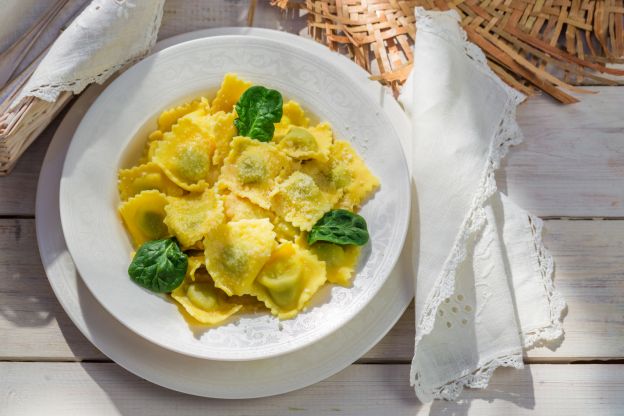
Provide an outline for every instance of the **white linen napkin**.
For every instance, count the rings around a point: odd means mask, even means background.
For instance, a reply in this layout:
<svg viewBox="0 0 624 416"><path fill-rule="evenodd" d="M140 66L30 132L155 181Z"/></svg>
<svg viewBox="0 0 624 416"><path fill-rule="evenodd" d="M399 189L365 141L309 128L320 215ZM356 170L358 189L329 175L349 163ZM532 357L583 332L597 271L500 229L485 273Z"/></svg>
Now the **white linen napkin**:
<svg viewBox="0 0 624 416"><path fill-rule="evenodd" d="M43 58L32 75L13 102L11 108L15 108L25 96L34 96L46 101L55 101L61 92L68 91L79 93L89 84L95 82L101 83L118 70L145 55L155 42L162 16L164 0L141 1L123 0L93 0L89 3L83 0L64 0L58 10L84 8L52 45ZM37 15L33 13L32 19L38 19Z"/></svg>
<svg viewBox="0 0 624 416"><path fill-rule="evenodd" d="M552 281L553 261L541 242L542 223L497 191L494 173L510 145L519 143L523 139L515 118L516 108L525 97L502 82L489 68L482 50L467 41L456 12L429 12L417 7L417 35L414 49L415 65L400 98L412 121L412 141L404 144L414 185L412 227L414 238L412 252L414 274L416 278L416 327L415 350L410 377L418 398L425 402L434 399L457 399L464 386L485 388L493 372L499 366L523 367L522 350L542 343L553 341L563 336L561 321L565 302L554 289Z"/></svg>

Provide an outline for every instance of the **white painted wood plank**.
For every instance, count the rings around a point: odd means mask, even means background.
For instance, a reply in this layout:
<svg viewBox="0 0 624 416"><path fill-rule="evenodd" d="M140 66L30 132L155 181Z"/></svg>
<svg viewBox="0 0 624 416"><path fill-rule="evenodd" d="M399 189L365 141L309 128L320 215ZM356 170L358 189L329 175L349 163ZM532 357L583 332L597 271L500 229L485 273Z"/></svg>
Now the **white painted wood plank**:
<svg viewBox="0 0 624 416"><path fill-rule="evenodd" d="M519 121L526 137L524 143L512 149L497 176L499 187L507 192L517 203L537 215L544 216L624 217L624 118L620 115L624 106L624 88L614 87L596 87L600 94L583 96L583 102L565 107L546 97L533 97L519 108ZM59 118L38 140L25 154L13 173L7 177L0 177L0 216L13 215L34 215L34 206L36 183L45 151Z"/></svg>
<svg viewBox="0 0 624 416"><path fill-rule="evenodd" d="M530 361L567 361L617 358L624 357L624 243L624 221L617 220L601 221L566 221L552 220L546 222L545 242L556 260L556 284L568 302L569 312L564 322L566 334L565 342L554 352L544 348L529 352ZM105 357L82 336L67 317L52 293L39 260L35 240L33 220L0 219L0 340L0 359L49 360L61 360L104 359ZM411 306L399 322L382 341L364 356L364 362L408 362L412 356L414 331L414 312Z"/></svg>
<svg viewBox="0 0 624 416"><path fill-rule="evenodd" d="M511 150L497 176L498 187L505 190L514 201L536 215L542 216L619 217L624 216L624 118L621 113L624 102L624 88L614 87L597 87L591 89L600 92L595 95L583 95L580 103L563 106L546 97L533 97L519 107L518 120L525 136L525 142Z"/></svg>
<svg viewBox="0 0 624 416"><path fill-rule="evenodd" d="M242 415L276 416L281 415L340 415L377 416L383 414L395 416L408 415L456 414L485 416L506 414L520 415L618 415L624 413L624 365L531 365L522 370L498 369L487 390L467 390L460 402L436 402L424 405L418 402L408 381L409 365L354 365L327 380L301 390L284 395L260 399L242 400L218 400L195 397L173 392L149 383L127 372L113 363L0 363L0 413L9 416L31 415L44 413L49 416L70 414L111 415Z"/></svg>
<svg viewBox="0 0 624 416"><path fill-rule="evenodd" d="M105 359L103 355L85 339L68 317L55 297L48 282L40 260L36 242L34 220L28 219L0 219L0 340L0 359L62 359Z"/></svg>
<svg viewBox="0 0 624 416"><path fill-rule="evenodd" d="M34 211L37 182L42 163L49 143L62 117L57 117L44 131L39 137L24 153L9 176L0 177L0 216L34 216Z"/></svg>

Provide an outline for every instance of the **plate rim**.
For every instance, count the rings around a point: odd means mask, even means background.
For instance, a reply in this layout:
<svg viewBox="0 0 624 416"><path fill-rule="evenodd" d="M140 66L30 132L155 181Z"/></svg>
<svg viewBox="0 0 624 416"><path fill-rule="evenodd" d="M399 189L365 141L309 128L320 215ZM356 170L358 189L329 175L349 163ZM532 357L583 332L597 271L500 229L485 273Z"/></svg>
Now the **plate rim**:
<svg viewBox="0 0 624 416"><path fill-rule="evenodd" d="M184 393L205 397L232 399L263 397L284 393L306 387L334 374L350 365L356 359L346 358L339 359L334 368L321 374L310 377L313 371L317 371L319 367L313 366L311 370L306 368L300 371L303 377L294 378L288 387L271 386L268 392L258 394L236 390L228 389L227 394L210 392L209 382L200 386L205 390L199 391L183 386L183 380L173 381L169 378L154 379L154 375L146 374L145 369L141 370L135 361L128 362L120 357L115 357L118 351L111 354L110 345L114 345L113 338L104 338L97 342L97 328L89 328L84 320L84 312L78 304L78 310L70 308L68 300L61 291L61 284L72 278L64 275L58 276L53 274L60 267L54 262L56 258L48 259L49 251L43 249L50 244L64 242L61 229L57 219L57 224L59 235L55 241L49 234L43 234L42 230L50 226L46 215L50 216L50 210L46 208L44 198L58 198L58 193L50 192L55 186L49 186L50 181L58 187L62 170L61 165L58 169L58 178L54 179L48 175L40 175L37 187L36 202L36 213L43 213L35 217L37 242L40 250L47 277L54 293L62 307L79 330L89 341L119 365L134 374L160 386ZM395 309L385 307L379 316L394 313L383 328L369 327L369 331L364 333L364 337L354 339L361 344L351 343L347 344L345 349L338 348L344 357L350 356L344 353L347 349L355 350L358 357L377 344L394 325L402 315L413 297L413 279L404 277L396 277L407 284L409 290L398 290L399 302L390 305ZM88 94L100 86L91 86L72 106L64 117L52 140L43 162L41 172L54 169L56 146L75 115L81 110L78 106L82 101L86 101ZM274 31L263 29L234 28L206 29L175 36L159 43L155 46L163 48L179 39L186 39L194 35L209 36L216 34L253 30L264 36L275 36ZM140 342L145 343L149 342L123 326L120 328L126 331ZM210 360L193 359L204 365L208 366L212 364ZM80 280L74 269L73 277L76 281ZM162 349L165 354L176 354L166 349ZM298 355L305 353L304 349L293 354ZM97 302L92 306L104 309ZM63 153L57 163L62 165ZM181 376L176 371L173 378ZM110 320L115 321L114 316L108 316ZM128 345L120 344L122 350ZM69 262L73 263L72 258L68 255ZM122 337L117 331L113 335ZM300 364L300 361L294 360L295 364ZM228 366L237 362L228 362ZM374 337L368 336L378 332ZM373 325L381 321L373 321ZM406 118L401 121L406 124ZM145 359L141 354L139 359ZM100 326L102 322L96 321ZM327 354L326 350L320 352ZM391 274L396 272L396 268ZM320 360L324 362L329 360ZM52 243L48 242L53 239Z"/></svg>
<svg viewBox="0 0 624 416"><path fill-rule="evenodd" d="M224 361L243 361L262 360L295 352L338 331L351 320L355 318L378 293L396 265L406 241L410 217L411 201L409 197L405 199L405 214L398 225L400 243L398 253L390 253L390 257L387 261L389 273L370 291L369 300L350 310L345 318L328 325L310 340L289 343L285 343L279 348L264 348L250 349L241 354L225 355L221 351L217 352L208 350L185 350L183 346L168 342L162 337L145 333L120 317L118 312L111 309L92 288L92 280L82 279L89 290L104 309L130 330L148 341L173 352L191 357ZM351 61L338 53L332 52L311 40L283 32L278 32L283 40L273 37L256 36L254 32L258 34L265 32L277 32L265 29L233 28L232 33L224 33L212 35L202 35L175 43L175 39L185 35L179 35L164 41L166 46L168 40L170 45L157 49L154 53L119 76L124 77L130 71L141 64L145 67L167 49L170 53L191 43L199 43L208 39L216 43L219 38L253 38L285 45L302 50L307 46L313 46L320 52L320 46L326 58L334 67L338 67L348 75L357 72L368 80L369 74ZM68 198L63 199L64 189L64 180L68 165L65 161L62 169L59 200L61 223L64 236L70 221L68 213L64 207L68 202ZM372 99L377 93L388 94L378 83L371 81L358 84L361 92ZM392 99L381 103L375 102L375 106L384 111L390 120L397 137L401 135L385 107L386 102L397 111L402 111L396 100ZM407 161L401 143L397 143L400 153L400 159L404 172L408 171ZM106 90L103 89L87 111L76 128L75 133L79 130L84 119ZM73 259L72 249L77 243L73 241L66 244ZM410 183L406 179L404 192L409 195ZM80 270L80 264L74 260L77 269ZM71 143L66 154L71 153ZM259 354L253 350L260 350ZM206 32L198 31L193 33Z"/></svg>

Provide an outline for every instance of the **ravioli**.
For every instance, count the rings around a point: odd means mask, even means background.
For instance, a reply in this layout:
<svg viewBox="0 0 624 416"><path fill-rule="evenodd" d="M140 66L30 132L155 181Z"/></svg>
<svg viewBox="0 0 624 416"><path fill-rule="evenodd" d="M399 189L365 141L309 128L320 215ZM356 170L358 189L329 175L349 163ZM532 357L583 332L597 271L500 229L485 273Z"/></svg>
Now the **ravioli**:
<svg viewBox="0 0 624 416"><path fill-rule="evenodd" d="M238 136L233 139L230 152L221 171L219 182L220 188L226 188L240 197L246 198L262 208L267 209L271 208L270 196L278 181L292 170L292 162L271 143L265 143L245 137Z"/></svg>
<svg viewBox="0 0 624 416"><path fill-rule="evenodd" d="M311 177L319 188L328 198L332 205L336 204L343 195L346 188L352 181L352 174L347 164L339 160L332 159L324 162L313 160L308 161L301 166L301 171Z"/></svg>
<svg viewBox="0 0 624 416"><path fill-rule="evenodd" d="M212 157L215 149L215 144L213 140L203 137L201 131L195 126L187 121L182 121L174 126L171 132L167 133L164 139L157 142L152 158L153 162L158 164L171 181L187 191L199 191L211 185L219 173L213 169Z"/></svg>
<svg viewBox="0 0 624 416"><path fill-rule="evenodd" d="M273 253L260 272L254 285L255 295L276 315L281 319L291 318L301 311L311 298L326 281L326 272L324 263L318 260L314 254L290 242L286 242L281 244Z"/></svg>
<svg viewBox="0 0 624 416"><path fill-rule="evenodd" d="M219 225L224 221L223 202L216 194L214 188L207 188L202 194L184 197L185 198L168 197L169 204L165 207L166 216L164 222L175 236L181 244L183 248L190 248L202 239L207 234Z"/></svg>
<svg viewBox="0 0 624 416"><path fill-rule="evenodd" d="M120 198L123 201L145 190L157 190L167 195L174 196L181 196L184 192L184 190L171 181L155 163L147 163L127 169L121 169L119 172L119 179L118 186Z"/></svg>
<svg viewBox="0 0 624 416"><path fill-rule="evenodd" d="M340 140L337 140L332 147L331 151L333 160L344 162L345 168L350 177L350 182L344 187L344 195L336 205L337 208L341 208L353 211L359 209L362 203L372 195L375 190L380 186L379 181L370 171L364 162L348 142Z"/></svg>
<svg viewBox="0 0 624 416"><path fill-rule="evenodd" d="M275 123L274 141L279 142L282 137L286 134L291 126L308 127L310 121L301 107L297 102L291 100L283 104L283 108L282 117L279 123Z"/></svg>
<svg viewBox="0 0 624 416"><path fill-rule="evenodd" d="M247 198L241 197L233 193L229 193L223 197L225 214L228 220L235 221L243 219L257 219L268 218L270 219L274 217L273 213L253 203L249 200Z"/></svg>
<svg viewBox="0 0 624 416"><path fill-rule="evenodd" d="M181 305L181 306L189 315L200 323L208 325L215 325L222 322L240 310L244 306L231 302L223 292L216 288L212 282L185 282L171 293L171 297Z"/></svg>
<svg viewBox="0 0 624 416"><path fill-rule="evenodd" d="M157 120L158 128L161 133L170 131L172 126L182 117L191 112L201 109L209 112L210 105L207 99L203 97L200 98L173 108L163 111Z"/></svg>
<svg viewBox="0 0 624 416"><path fill-rule="evenodd" d="M278 148L291 157L298 160L315 159L324 161L328 160L333 138L333 133L331 127L328 123L322 123L314 127L307 128L296 126L290 126L286 134L279 140Z"/></svg>
<svg viewBox="0 0 624 416"><path fill-rule="evenodd" d="M211 114L204 110L199 109L184 116L180 121L187 122L197 127L203 136L214 142L215 146L214 154L212 158L212 162L214 166L219 167L223 164L224 159L228 155L230 142L237 132L235 125L234 127L235 114L221 111Z"/></svg>
<svg viewBox="0 0 624 416"><path fill-rule="evenodd" d="M199 272L200 268L205 267L205 258L203 254L199 255L188 255L188 264L187 271L185 276L185 280L192 282L198 278L201 273Z"/></svg>
<svg viewBox="0 0 624 416"><path fill-rule="evenodd" d="M225 75L220 88L218 91L216 96L212 102L210 112L215 113L219 111L228 112L232 112L241 95L252 85L251 83L241 80L236 74L230 73L225 74Z"/></svg>
<svg viewBox="0 0 624 416"><path fill-rule="evenodd" d="M165 212L165 207L168 202L166 196L158 191L154 190L146 190L131 198L124 202L119 208L119 212L135 246L138 247L147 241L163 238L169 235L168 227L164 224Z"/></svg>
<svg viewBox="0 0 624 416"><path fill-rule="evenodd" d="M306 241L306 237L302 236L297 239L297 242L300 246L309 250L316 255L319 260L325 262L327 276L327 280L331 283L335 283L344 286L350 286L350 281L355 271L361 250L361 246L349 245L341 246L333 243L317 241L310 247Z"/></svg>
<svg viewBox="0 0 624 416"><path fill-rule="evenodd" d="M249 294L254 280L261 269L270 256L276 244L273 226L268 219L245 219L247 220L232 221L222 225L206 235L204 241L206 264L206 268L215 282L215 285L229 295L240 295Z"/></svg>
<svg viewBox="0 0 624 416"><path fill-rule="evenodd" d="M311 176L299 171L295 171L283 183L279 184L272 195L271 202L271 208L280 216L295 226L305 231L309 231L312 227L333 205L331 196L322 191Z"/></svg>

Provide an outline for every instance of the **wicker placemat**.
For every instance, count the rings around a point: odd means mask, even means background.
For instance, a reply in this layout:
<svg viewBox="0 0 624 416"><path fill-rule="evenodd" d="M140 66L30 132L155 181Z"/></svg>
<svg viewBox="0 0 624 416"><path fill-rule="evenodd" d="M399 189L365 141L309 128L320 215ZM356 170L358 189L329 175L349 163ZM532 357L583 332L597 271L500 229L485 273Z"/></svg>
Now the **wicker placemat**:
<svg viewBox="0 0 624 416"><path fill-rule="evenodd" d="M416 35L414 8L419 6L429 10L442 10L455 9L460 15L469 39L483 49L493 70L506 82L528 95L533 95L538 88L563 103L573 103L579 100L566 92L588 93L574 86L590 79L599 84L612 85L620 84L624 71L606 67L606 63L624 63L624 0L456 0L452 1L432 0L272 0L274 5L284 8L302 8L308 12L308 28L311 36L333 49L349 55L353 60L373 74L375 78L390 85L396 92L409 73L413 60L411 48Z"/></svg>

